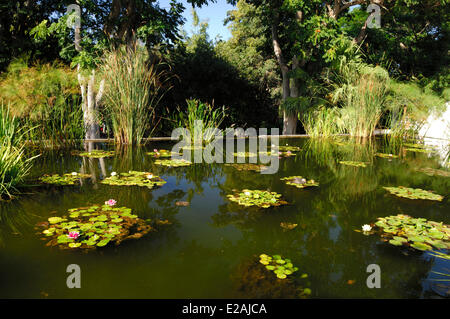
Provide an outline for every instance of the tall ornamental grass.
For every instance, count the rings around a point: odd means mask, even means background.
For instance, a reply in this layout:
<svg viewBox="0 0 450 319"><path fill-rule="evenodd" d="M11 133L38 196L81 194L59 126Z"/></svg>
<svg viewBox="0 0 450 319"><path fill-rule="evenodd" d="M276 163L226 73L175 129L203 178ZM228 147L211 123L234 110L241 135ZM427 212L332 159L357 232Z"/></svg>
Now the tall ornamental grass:
<svg viewBox="0 0 450 319"><path fill-rule="evenodd" d="M132 48L123 46L119 48L106 52L101 69L105 84L104 101L106 112L110 117L113 131L116 142L120 144L139 144L142 140L146 132L153 132L150 124L152 115L156 107L162 96L164 87L163 78L164 72L158 70L158 63L148 63L148 55L145 49L136 45Z"/></svg>
<svg viewBox="0 0 450 319"><path fill-rule="evenodd" d="M373 67L360 62L349 61L342 59L334 81L333 102L338 103L341 107L340 111L341 129L352 136L359 137L367 137L373 134L387 106L390 79L387 71L379 66Z"/></svg>
<svg viewBox="0 0 450 319"><path fill-rule="evenodd" d="M32 162L35 157L27 158L23 143L24 131L19 125L18 119L10 115L9 110L2 104L0 107L0 200L12 198L13 194L18 192L18 187L22 185L32 166Z"/></svg>
<svg viewBox="0 0 450 319"><path fill-rule="evenodd" d="M340 109L336 108L328 108L321 106L323 107L315 108L311 109L303 113L300 118L307 135L308 134L311 137L316 138L320 137L327 138L332 136L338 134L342 133L342 127Z"/></svg>
<svg viewBox="0 0 450 319"><path fill-rule="evenodd" d="M214 129L218 129L226 117L226 111L225 107L217 108L210 104L202 102L196 99L191 99L186 101L187 103L187 108L185 109L178 108L179 113L177 117L177 123L178 127L182 127L187 129L190 131L192 139L192 144L196 141L201 141L210 142L214 137ZM203 136L195 136L195 132L200 133L199 131L195 129L196 121L202 121L203 131Z"/></svg>

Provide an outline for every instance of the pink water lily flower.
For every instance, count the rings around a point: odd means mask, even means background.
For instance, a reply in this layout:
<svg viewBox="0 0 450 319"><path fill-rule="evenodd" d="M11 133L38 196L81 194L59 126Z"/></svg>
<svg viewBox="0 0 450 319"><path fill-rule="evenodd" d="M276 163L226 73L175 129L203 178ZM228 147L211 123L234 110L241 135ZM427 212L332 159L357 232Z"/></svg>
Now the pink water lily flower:
<svg viewBox="0 0 450 319"><path fill-rule="evenodd" d="M68 236L71 240L72 239L76 240L79 236L80 235L79 232L75 231L70 231L72 232L69 232Z"/></svg>
<svg viewBox="0 0 450 319"><path fill-rule="evenodd" d="M158 150L156 149L152 150L156 153L158 153Z"/></svg>
<svg viewBox="0 0 450 319"><path fill-rule="evenodd" d="M113 200L115 199L111 199L107 201L106 200L105 205L114 206L117 204L117 201Z"/></svg>

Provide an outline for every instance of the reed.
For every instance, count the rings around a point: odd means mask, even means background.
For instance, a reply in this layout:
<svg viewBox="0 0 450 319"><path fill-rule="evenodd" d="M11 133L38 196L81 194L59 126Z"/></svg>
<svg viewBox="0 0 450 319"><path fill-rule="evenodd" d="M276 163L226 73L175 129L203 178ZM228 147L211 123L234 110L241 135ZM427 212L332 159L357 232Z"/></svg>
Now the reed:
<svg viewBox="0 0 450 319"><path fill-rule="evenodd" d="M153 130L150 126L150 121L156 107L164 93L164 71L159 71L159 63L148 63L148 55L145 49L137 45L132 48L123 46L113 50L106 52L101 68L102 74L105 81L105 88L104 99L106 111L111 120L112 128L116 142L120 144L139 144L142 140L145 133L151 134Z"/></svg>

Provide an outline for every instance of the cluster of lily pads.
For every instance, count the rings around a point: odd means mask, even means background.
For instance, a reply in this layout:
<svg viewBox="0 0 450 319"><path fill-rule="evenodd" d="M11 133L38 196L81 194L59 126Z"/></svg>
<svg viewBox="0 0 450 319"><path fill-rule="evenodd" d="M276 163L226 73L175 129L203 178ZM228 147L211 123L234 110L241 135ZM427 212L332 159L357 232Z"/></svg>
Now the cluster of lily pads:
<svg viewBox="0 0 450 319"><path fill-rule="evenodd" d="M255 153L247 152L236 152L232 154L236 157L255 157L259 156Z"/></svg>
<svg viewBox="0 0 450 319"><path fill-rule="evenodd" d="M115 153L114 151L95 150L94 150L90 152L83 152L76 154L79 156L93 158L99 158L112 157L116 154Z"/></svg>
<svg viewBox="0 0 450 319"><path fill-rule="evenodd" d="M267 270L274 272L278 279L285 279L289 275L293 274L295 272L299 269L293 265L290 259L283 259L280 255L276 255L270 256L265 254L261 254L259 262L264 265ZM305 273L302 278L305 278Z"/></svg>
<svg viewBox="0 0 450 319"><path fill-rule="evenodd" d="M169 160L156 160L154 164L168 167L179 167L188 166L192 165L192 162L187 161L183 159L173 159Z"/></svg>
<svg viewBox="0 0 450 319"><path fill-rule="evenodd" d="M432 221L428 221L424 218L416 218L406 215L398 214L400 215L379 218L375 225L381 229L383 239L393 245L398 246L406 245L422 251L431 250L434 248L441 249L450 249L450 226L440 223Z"/></svg>
<svg viewBox="0 0 450 319"><path fill-rule="evenodd" d="M173 156L171 155L181 155L178 153L174 153L168 150L163 149L157 150L159 149L154 149L153 152L147 152L147 155L149 155L156 158L169 158Z"/></svg>
<svg viewBox="0 0 450 319"><path fill-rule="evenodd" d="M251 190L245 189L240 192L232 195L227 195L229 200L235 202L240 205L248 207L252 206L256 206L262 208L268 208L272 206L278 206L287 204L287 202L280 199L281 195L275 192L266 191L260 190Z"/></svg>
<svg viewBox="0 0 450 319"><path fill-rule="evenodd" d="M423 173L424 173L430 176L435 176L450 177L450 171L440 170L441 169L425 168L420 168L416 170Z"/></svg>
<svg viewBox="0 0 450 319"><path fill-rule="evenodd" d="M101 183L109 185L122 186L138 186L152 188L163 185L167 182L158 176L151 174L153 173L147 172L130 171L127 173L123 173L115 174L102 180Z"/></svg>
<svg viewBox="0 0 450 319"><path fill-rule="evenodd" d="M225 164L225 166L230 166L240 171L253 171L260 172L265 169L267 169L267 166L263 165L254 164L248 163L250 164Z"/></svg>
<svg viewBox="0 0 450 319"><path fill-rule="evenodd" d="M367 165L368 164L364 162L354 161L339 161L340 164L349 166L360 167L366 167Z"/></svg>
<svg viewBox="0 0 450 319"><path fill-rule="evenodd" d="M395 159L399 157L398 155L389 154L381 153L376 153L375 156L383 158L391 159Z"/></svg>
<svg viewBox="0 0 450 319"><path fill-rule="evenodd" d="M50 217L45 225L46 229L42 233L45 239L50 239L46 246L57 246L62 249L90 249L105 246L111 242L119 245L123 240L140 238L152 230L152 227L148 225L145 221L132 214L131 209L124 207L112 207L117 203L113 200L110 200L103 205L95 205L88 207L75 208L68 210L68 216L58 217Z"/></svg>
<svg viewBox="0 0 450 319"><path fill-rule="evenodd" d="M417 189L400 186L398 187L382 187L385 189L390 193L393 195L400 197L411 199L420 199L427 200L442 201L443 197L443 196L434 193L430 191L424 190L419 188Z"/></svg>
<svg viewBox="0 0 450 319"><path fill-rule="evenodd" d="M88 178L92 176L88 174L83 174L75 172L71 173L69 173L61 175L57 174L49 175L45 175L39 178L39 180L43 183L47 184L60 185L62 186L67 185L74 185L79 182L81 178Z"/></svg>
<svg viewBox="0 0 450 319"><path fill-rule="evenodd" d="M306 179L301 176L291 176L289 177L281 178L281 180L284 180L287 185L295 186L295 187L299 188L303 188L315 186L319 186L319 183L314 180L313 179L309 180Z"/></svg>
<svg viewBox="0 0 450 319"><path fill-rule="evenodd" d="M297 152L301 151L301 148L296 146L292 146L286 145L285 146L281 145L283 146L273 147L274 150L277 150L283 152Z"/></svg>

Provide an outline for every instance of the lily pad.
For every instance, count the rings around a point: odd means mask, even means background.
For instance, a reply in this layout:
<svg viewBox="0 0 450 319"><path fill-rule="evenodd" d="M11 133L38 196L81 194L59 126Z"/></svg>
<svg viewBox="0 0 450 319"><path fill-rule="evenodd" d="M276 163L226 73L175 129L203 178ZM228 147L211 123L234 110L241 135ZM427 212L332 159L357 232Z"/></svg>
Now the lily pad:
<svg viewBox="0 0 450 319"><path fill-rule="evenodd" d="M94 150L90 152L84 152L76 153L76 155L83 157L96 158L114 157L115 153L114 151L95 150Z"/></svg>
<svg viewBox="0 0 450 319"><path fill-rule="evenodd" d="M135 215L130 214L131 210L125 207L115 207L106 205L95 205L88 207L77 208L69 210L69 216L57 217L50 217L48 220L50 224L47 228L42 231L46 240L50 239L46 246L57 246L62 249L92 249L96 247L102 247L112 242L117 245L125 240L139 238L153 230L146 222ZM84 216L79 212L88 210L93 212L88 216Z"/></svg>
<svg viewBox="0 0 450 319"><path fill-rule="evenodd" d="M151 156L155 158L169 158L173 156L174 155L180 155L180 153L171 152L171 151L163 149L159 149L161 150L154 150L154 152L147 152L146 154Z"/></svg>
<svg viewBox="0 0 450 319"><path fill-rule="evenodd" d="M225 166L230 166L240 171L253 171L260 172L265 169L267 169L267 166L263 165L251 164L225 164Z"/></svg>
<svg viewBox="0 0 450 319"><path fill-rule="evenodd" d="M388 159L395 159L399 157L398 155L389 154L381 153L376 153L375 156Z"/></svg>
<svg viewBox="0 0 450 319"><path fill-rule="evenodd" d="M147 172L130 171L127 173L120 173L114 176L108 177L101 181L101 183L109 185L120 186L138 186L152 188L162 186L167 182L158 176L151 174L153 173Z"/></svg>
<svg viewBox="0 0 450 319"><path fill-rule="evenodd" d="M169 160L156 160L154 164L168 167L179 167L188 166L192 165L192 163L188 161L181 159L173 159Z"/></svg>
<svg viewBox="0 0 450 319"><path fill-rule="evenodd" d="M299 188L303 188L315 186L319 186L319 183L314 180L308 180L304 178L301 176L291 176L289 177L281 178L281 180L284 180L287 185L295 186L295 187Z"/></svg>
<svg viewBox="0 0 450 319"><path fill-rule="evenodd" d="M255 153L247 152L237 152L233 153L234 156L239 157L255 157L259 156Z"/></svg>
<svg viewBox="0 0 450 319"><path fill-rule="evenodd" d="M277 255L280 258L275 258L275 256L270 256L265 254L261 254L259 262L264 265L267 270L271 271L280 279L284 279L298 270L298 268L293 266L289 259L283 259Z"/></svg>
<svg viewBox="0 0 450 319"><path fill-rule="evenodd" d="M88 174L84 174L73 172L75 173L70 173L62 175L62 176L57 174L49 175L45 175L39 178L39 179L42 183L49 184L64 186L67 185L74 185L77 183L79 183L80 179L90 178L92 176Z"/></svg>
<svg viewBox="0 0 450 319"><path fill-rule="evenodd" d="M398 186L400 187L382 187L385 189L390 193L393 195L400 197L411 199L417 199L428 200L441 201L444 197L440 195L427 190L410 188L402 186Z"/></svg>
<svg viewBox="0 0 450 319"><path fill-rule="evenodd" d="M277 150L283 152L297 152L301 151L301 148L296 146L282 145L281 145L277 147L273 147L272 150Z"/></svg>
<svg viewBox="0 0 450 319"><path fill-rule="evenodd" d="M437 176L446 177L450 177L450 171L440 170L441 169L425 168L420 168L416 170L423 173L424 173L430 176Z"/></svg>
<svg viewBox="0 0 450 319"><path fill-rule="evenodd" d="M349 166L360 167L366 167L367 165L368 164L364 162L352 161L339 161L340 164Z"/></svg>
<svg viewBox="0 0 450 319"><path fill-rule="evenodd" d="M256 206L262 208L268 208L272 206L278 206L287 204L287 202L280 199L281 195L275 192L264 191L260 190L251 190L245 189L240 192L233 195L227 195L228 199L239 204L240 205L248 207L252 206Z"/></svg>
<svg viewBox="0 0 450 319"><path fill-rule="evenodd" d="M419 250L446 249L450 249L450 226L432 221L428 221L424 218L416 218L406 215L399 214L399 215L380 218L378 220L375 224L381 231L381 235L384 240L395 246L408 246Z"/></svg>

